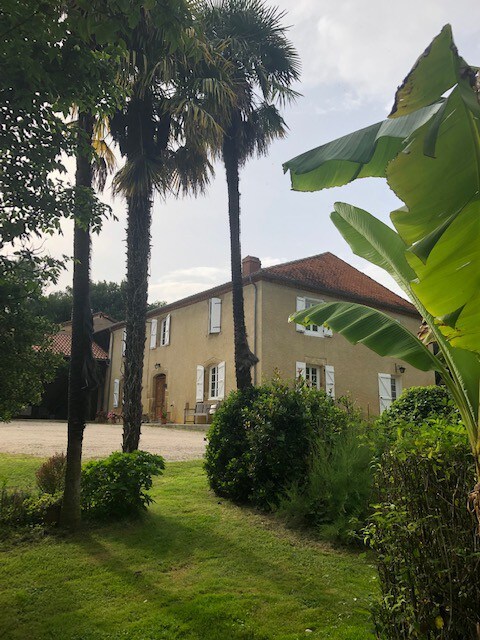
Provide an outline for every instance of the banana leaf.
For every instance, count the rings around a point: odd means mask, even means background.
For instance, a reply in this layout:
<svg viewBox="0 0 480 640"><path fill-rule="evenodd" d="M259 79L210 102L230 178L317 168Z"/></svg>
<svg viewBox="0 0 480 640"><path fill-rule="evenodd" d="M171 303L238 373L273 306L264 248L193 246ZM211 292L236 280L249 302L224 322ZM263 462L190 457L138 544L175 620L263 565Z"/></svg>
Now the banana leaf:
<svg viewBox="0 0 480 640"><path fill-rule="evenodd" d="M413 132L431 120L442 106L444 101L440 99L437 103L430 105L411 114L394 119L388 119L342 137L304 153L283 164L284 172L290 171L292 188L298 191L314 191L331 187L344 185L358 178L371 177L385 177L387 164L405 147L405 142Z"/></svg>
<svg viewBox="0 0 480 640"><path fill-rule="evenodd" d="M382 312L360 304L345 302L329 302L320 304L298 312L290 317L288 321L306 325L313 324L321 325L326 324L353 344L363 344L379 355L392 357L400 359L423 371L434 370L442 370L442 366L438 360L423 343L398 321Z"/></svg>

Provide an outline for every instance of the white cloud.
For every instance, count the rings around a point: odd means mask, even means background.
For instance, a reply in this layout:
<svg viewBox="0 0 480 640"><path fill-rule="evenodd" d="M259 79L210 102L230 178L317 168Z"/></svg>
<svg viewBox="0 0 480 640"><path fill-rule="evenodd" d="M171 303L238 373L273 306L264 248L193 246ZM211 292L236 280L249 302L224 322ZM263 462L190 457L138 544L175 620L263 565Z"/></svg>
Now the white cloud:
<svg viewBox="0 0 480 640"><path fill-rule="evenodd" d="M260 258L261 262L262 268L273 266L286 262L288 260L285 258L279 258L267 256Z"/></svg>
<svg viewBox="0 0 480 640"><path fill-rule="evenodd" d="M311 86L326 84L340 86L359 99L366 101L373 99L391 100L394 92L416 59L445 24L452 23L457 41L463 43L466 38L472 37L471 49L478 51L478 37L473 41L478 21L472 20L473 0L459 0L454 4L449 0L404 0L400 3L385 2L385 0L370 0L366 3L355 0L277 0L283 9L287 11L286 23L293 25L289 34L299 51L303 66L302 83ZM462 43L461 50L466 54L465 48Z"/></svg>
<svg viewBox="0 0 480 640"><path fill-rule="evenodd" d="M227 268L222 268L207 266L200 266L190 268L178 269L168 272L155 280L157 281L149 286L149 301L163 300L169 303L173 302L221 284L229 280L229 273Z"/></svg>

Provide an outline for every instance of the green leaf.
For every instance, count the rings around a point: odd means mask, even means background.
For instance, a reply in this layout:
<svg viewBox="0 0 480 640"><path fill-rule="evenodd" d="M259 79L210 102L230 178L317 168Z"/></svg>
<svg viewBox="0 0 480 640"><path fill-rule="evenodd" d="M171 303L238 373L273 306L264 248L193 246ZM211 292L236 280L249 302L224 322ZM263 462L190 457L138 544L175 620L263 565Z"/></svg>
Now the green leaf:
<svg viewBox="0 0 480 640"><path fill-rule="evenodd" d="M417 60L413 67L397 91L394 104L390 116L395 118L403 116L435 102L447 91L456 84L459 62L457 50L453 41L451 26L447 24Z"/></svg>
<svg viewBox="0 0 480 640"><path fill-rule="evenodd" d="M388 163L403 149L405 142L413 132L427 123L443 105L443 99L435 104L403 117L394 119L388 119L342 137L302 154L283 164L284 172L290 170L292 189L300 191L313 191L331 187L344 185L358 178L369 177L384 177Z"/></svg>
<svg viewBox="0 0 480 640"><path fill-rule="evenodd" d="M445 113L445 118L440 128L436 144L436 158L424 156L424 143L429 127L419 128L412 137L407 148L390 163L387 169L387 180L389 185L406 205L408 209L394 212L391 217L395 227L406 243L413 244L421 240L445 222L452 214L459 213L467 203L479 194L480 184L480 136L479 123L466 108L457 87L450 95Z"/></svg>
<svg viewBox="0 0 480 640"><path fill-rule="evenodd" d="M425 264L421 263L416 265L417 274L419 281L413 284L413 289L417 295L434 316L441 317L451 313L464 306L473 298L477 296L480 289L480 200L476 199L468 204L456 217L443 233L433 247ZM478 311L478 326L480 331L480 305ZM462 319L462 312L457 316L457 323Z"/></svg>
<svg viewBox="0 0 480 640"><path fill-rule="evenodd" d="M379 355L392 357L400 359L423 371L434 370L441 370L441 365L437 359L420 340L409 331L399 322L384 313L360 304L345 302L331 302L320 304L296 313L290 317L290 321L305 325L314 324L321 325L326 324L353 344L363 344Z"/></svg>
<svg viewBox="0 0 480 640"><path fill-rule="evenodd" d="M344 238L348 243L355 254L382 268L392 276L407 295L411 295L410 282L417 276L405 257L407 246L395 231L366 211L345 203L336 203L334 206L335 210L331 215L331 219Z"/></svg>

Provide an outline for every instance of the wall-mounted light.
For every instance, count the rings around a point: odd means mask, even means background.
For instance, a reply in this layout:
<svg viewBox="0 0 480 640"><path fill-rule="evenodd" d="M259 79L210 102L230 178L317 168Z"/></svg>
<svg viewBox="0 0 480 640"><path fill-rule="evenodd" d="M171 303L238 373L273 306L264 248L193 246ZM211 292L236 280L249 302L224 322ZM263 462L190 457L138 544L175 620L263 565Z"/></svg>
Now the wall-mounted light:
<svg viewBox="0 0 480 640"><path fill-rule="evenodd" d="M160 363L156 363L154 366L155 369L159 369L161 368L161 364Z"/></svg>
<svg viewBox="0 0 480 640"><path fill-rule="evenodd" d="M406 367L402 365L399 365L395 364L395 372L397 373L404 374L406 370Z"/></svg>

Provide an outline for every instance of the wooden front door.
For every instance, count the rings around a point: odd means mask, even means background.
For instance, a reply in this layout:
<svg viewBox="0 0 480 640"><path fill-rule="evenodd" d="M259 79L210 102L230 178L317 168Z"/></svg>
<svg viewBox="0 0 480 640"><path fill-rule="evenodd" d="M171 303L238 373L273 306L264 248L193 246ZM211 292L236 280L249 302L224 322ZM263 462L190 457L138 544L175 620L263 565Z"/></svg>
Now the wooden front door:
<svg viewBox="0 0 480 640"><path fill-rule="evenodd" d="M155 379L155 415L156 419L161 420L162 414L166 410L165 403L166 378L165 374L159 374Z"/></svg>

